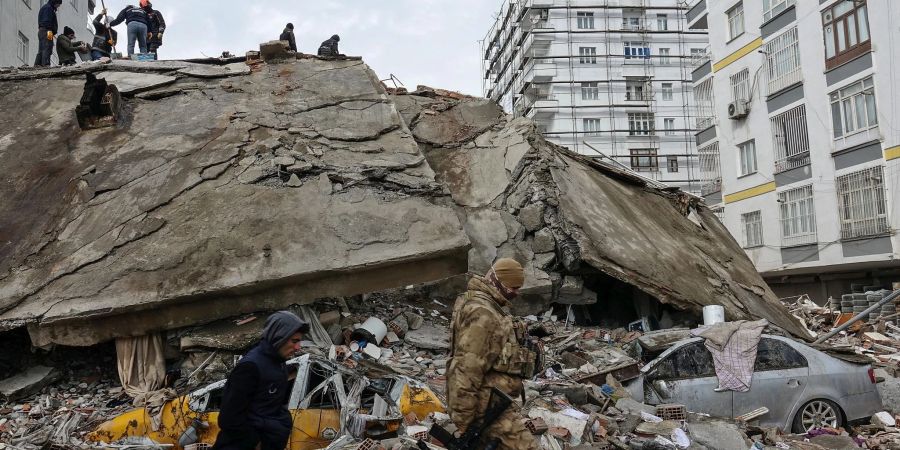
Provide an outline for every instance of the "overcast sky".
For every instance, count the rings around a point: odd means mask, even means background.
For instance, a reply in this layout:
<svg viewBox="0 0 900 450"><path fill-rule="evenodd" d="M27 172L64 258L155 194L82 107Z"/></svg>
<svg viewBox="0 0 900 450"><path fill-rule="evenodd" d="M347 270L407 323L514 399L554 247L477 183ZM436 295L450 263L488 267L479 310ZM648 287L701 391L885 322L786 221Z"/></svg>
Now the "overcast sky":
<svg viewBox="0 0 900 450"><path fill-rule="evenodd" d="M259 43L278 38L286 23L293 22L300 52L315 53L320 43L336 33L342 37L340 50L347 55L362 56L383 80L393 73L411 90L418 84L461 91L473 95L483 95L480 73L480 41L484 37L500 4L498 0L171 0L152 0L155 9L161 11L167 23L164 44L159 53L161 59L175 59L219 55L226 50L238 55L258 47ZM105 0L111 15L116 15L126 4L136 4L138 0ZM124 24L116 28L124 45Z"/></svg>

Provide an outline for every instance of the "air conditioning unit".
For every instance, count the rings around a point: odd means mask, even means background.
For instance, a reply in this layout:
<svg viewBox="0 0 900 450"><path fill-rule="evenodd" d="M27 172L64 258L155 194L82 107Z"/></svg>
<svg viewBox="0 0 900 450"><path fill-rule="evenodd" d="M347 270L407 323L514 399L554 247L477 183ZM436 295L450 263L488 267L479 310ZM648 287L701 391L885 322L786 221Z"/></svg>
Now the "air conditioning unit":
<svg viewBox="0 0 900 450"><path fill-rule="evenodd" d="M734 120L738 120L744 118L749 114L750 110L750 102L742 100L738 100L733 102L728 105L728 115L730 119Z"/></svg>

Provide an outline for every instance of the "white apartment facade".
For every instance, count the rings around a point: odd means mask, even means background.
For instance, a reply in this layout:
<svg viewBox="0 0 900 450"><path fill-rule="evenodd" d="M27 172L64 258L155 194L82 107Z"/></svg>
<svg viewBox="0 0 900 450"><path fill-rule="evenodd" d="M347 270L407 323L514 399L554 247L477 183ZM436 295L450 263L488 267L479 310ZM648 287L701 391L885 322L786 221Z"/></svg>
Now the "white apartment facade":
<svg viewBox="0 0 900 450"><path fill-rule="evenodd" d="M888 287L900 278L896 257L900 248L896 233L900 180L900 127L897 120L900 78L893 61L900 56L900 41L894 28L900 21L900 3L890 0L700 0L690 10L689 27L708 27L711 45L709 59L692 73L701 117L697 141L703 181L702 193L775 291L782 296L807 294L819 301L850 292L850 282Z"/></svg>
<svg viewBox="0 0 900 450"><path fill-rule="evenodd" d="M608 157L654 180L699 193L699 168L694 137L696 114L691 83L691 72L708 43L705 30L687 30L687 4L678 0L506 0L483 45L485 94L516 115L532 118L549 140L583 154Z"/></svg>
<svg viewBox="0 0 900 450"><path fill-rule="evenodd" d="M38 11L48 0L0 0L0 67L19 67L25 65L33 65L38 49ZM92 15L95 11L95 0L64 0L58 11L59 32L61 33L66 25L76 32L76 40L90 43L93 39ZM51 60L52 64L58 64L58 57L54 46L54 52Z"/></svg>

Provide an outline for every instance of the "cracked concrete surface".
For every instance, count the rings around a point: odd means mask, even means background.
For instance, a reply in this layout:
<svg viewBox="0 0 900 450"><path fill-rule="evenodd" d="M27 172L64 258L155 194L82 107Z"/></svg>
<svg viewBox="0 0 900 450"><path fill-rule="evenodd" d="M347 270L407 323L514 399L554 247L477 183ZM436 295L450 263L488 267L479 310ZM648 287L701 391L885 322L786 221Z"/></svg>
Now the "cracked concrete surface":
<svg viewBox="0 0 900 450"><path fill-rule="evenodd" d="M0 103L21 108L0 108L0 281L0 331L27 325L34 344L89 345L116 337L197 324L245 312L276 308L329 296L345 296L440 279L465 272L468 241L451 206L453 202L439 184L403 120L368 67L358 61L305 60L281 64L262 64L251 72L240 67L199 67L195 64L108 65L118 83L138 86L144 98L129 98L118 127L81 132L73 112L82 94L83 72L0 75Z"/></svg>

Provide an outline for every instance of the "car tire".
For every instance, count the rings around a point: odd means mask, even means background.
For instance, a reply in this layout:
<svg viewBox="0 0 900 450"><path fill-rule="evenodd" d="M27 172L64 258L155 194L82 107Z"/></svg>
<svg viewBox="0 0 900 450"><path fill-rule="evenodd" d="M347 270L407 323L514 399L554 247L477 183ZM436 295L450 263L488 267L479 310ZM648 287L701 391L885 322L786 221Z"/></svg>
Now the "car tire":
<svg viewBox="0 0 900 450"><path fill-rule="evenodd" d="M793 433L804 434L811 428L824 426L823 425L836 428L843 426L844 422L844 416L840 407L835 403L829 400L821 399L817 399L808 402L799 409L794 418L792 428Z"/></svg>

